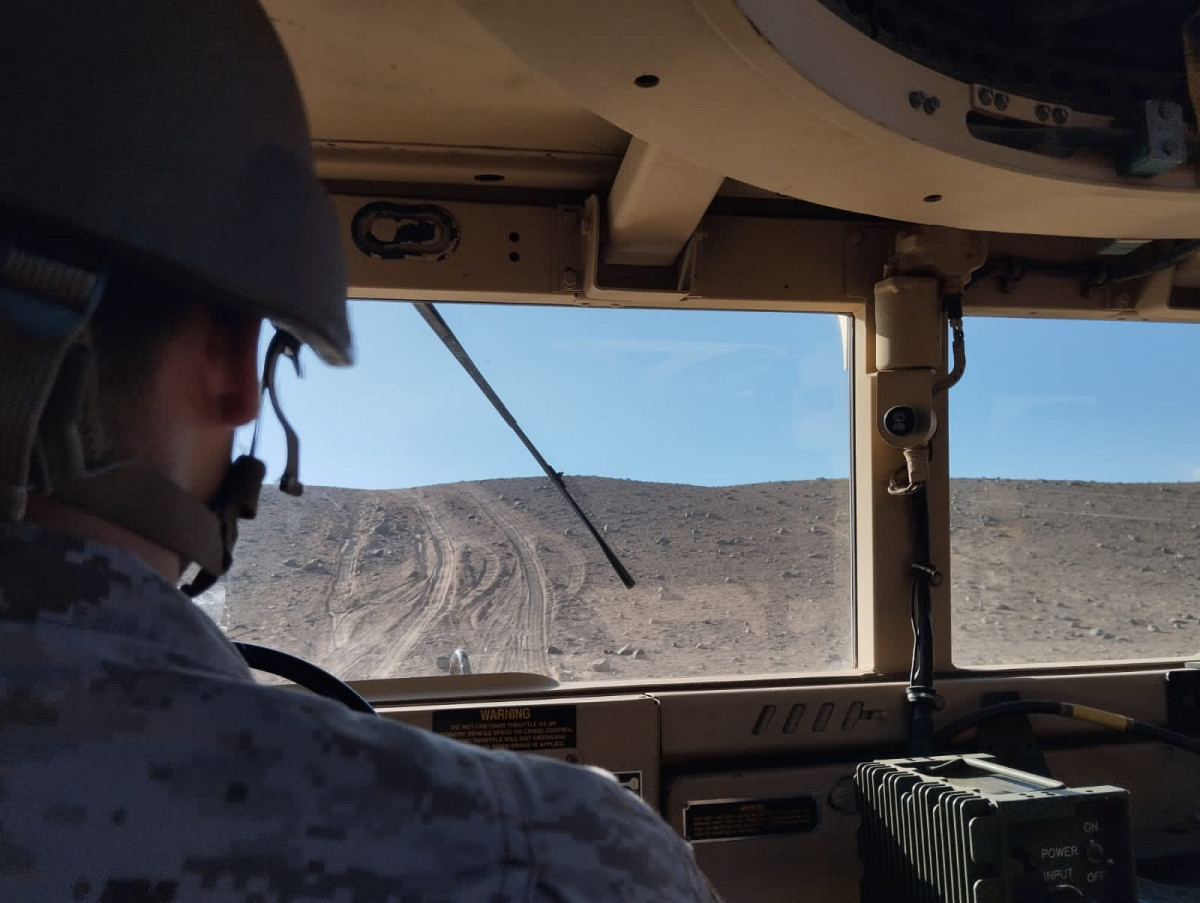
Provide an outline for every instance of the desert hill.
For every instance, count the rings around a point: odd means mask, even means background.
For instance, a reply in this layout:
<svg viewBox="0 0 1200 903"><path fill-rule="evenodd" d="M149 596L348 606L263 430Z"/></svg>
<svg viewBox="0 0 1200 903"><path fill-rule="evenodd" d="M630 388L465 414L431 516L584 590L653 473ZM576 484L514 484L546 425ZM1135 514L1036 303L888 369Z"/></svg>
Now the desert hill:
<svg viewBox="0 0 1200 903"><path fill-rule="evenodd" d="M258 521L245 526L219 621L231 638L279 646L349 679L438 673L452 649L465 648L475 671L526 670L566 679L642 678L838 669L852 665L849 494L847 481L817 480L712 488L576 476L567 483L639 584L626 591L566 504L544 478L495 480L386 491L309 487L300 500L266 487ZM956 659L971 663L1189 655L1200 642L1200 491L1195 484L1094 484L1040 481L958 480L952 490Z"/></svg>

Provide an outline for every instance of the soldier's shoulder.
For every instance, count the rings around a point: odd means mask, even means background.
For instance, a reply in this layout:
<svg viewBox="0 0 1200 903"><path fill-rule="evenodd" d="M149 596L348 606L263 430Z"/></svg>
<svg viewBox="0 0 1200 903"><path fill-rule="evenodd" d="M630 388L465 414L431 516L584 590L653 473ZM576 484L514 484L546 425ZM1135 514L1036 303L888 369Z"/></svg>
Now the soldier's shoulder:
<svg viewBox="0 0 1200 903"><path fill-rule="evenodd" d="M360 743L374 763L379 794L409 783L417 773L430 782L432 806L421 815L432 828L457 825L456 834L470 824L483 833L503 832L507 861L527 865L547 899L575 901L707 901L713 899L695 863L690 847L652 808L602 770L543 756L484 749L454 741L415 727L340 712L326 724L342 742ZM329 712L324 701L308 703Z"/></svg>
<svg viewBox="0 0 1200 903"><path fill-rule="evenodd" d="M691 848L658 813L609 774L597 769L531 756L521 763L531 810L526 823L533 860L541 864L540 875L554 899L645 901L673 900L685 903L714 899L693 858Z"/></svg>

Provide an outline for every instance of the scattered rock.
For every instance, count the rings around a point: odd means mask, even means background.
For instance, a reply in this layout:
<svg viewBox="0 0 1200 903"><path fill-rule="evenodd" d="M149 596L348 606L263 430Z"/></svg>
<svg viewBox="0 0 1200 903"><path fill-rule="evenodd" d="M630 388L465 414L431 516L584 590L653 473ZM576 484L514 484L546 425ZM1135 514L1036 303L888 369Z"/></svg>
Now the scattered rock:
<svg viewBox="0 0 1200 903"><path fill-rule="evenodd" d="M603 658L590 663L591 670L595 672L606 673L612 672L614 669L612 664L607 658Z"/></svg>
<svg viewBox="0 0 1200 903"><path fill-rule="evenodd" d="M623 656L632 655L635 651L635 647L631 644L627 643L619 648L615 654Z"/></svg>
<svg viewBox="0 0 1200 903"><path fill-rule="evenodd" d="M1013 609L1011 606L1005 603L1001 602L996 605L995 609L999 611L1012 611Z"/></svg>
<svg viewBox="0 0 1200 903"><path fill-rule="evenodd" d="M300 562L293 557L287 559L283 562L284 566L293 567L300 567Z"/></svg>
<svg viewBox="0 0 1200 903"><path fill-rule="evenodd" d="M450 655L439 655L436 660L436 665L439 670L442 671L448 672L450 667Z"/></svg>
<svg viewBox="0 0 1200 903"><path fill-rule="evenodd" d="M547 654L552 655L563 655L563 650L559 647L555 645L551 645L547 647Z"/></svg>
<svg viewBox="0 0 1200 903"><path fill-rule="evenodd" d="M646 660L648 657L647 651L641 648L636 648L632 654L632 658L636 660Z"/></svg>

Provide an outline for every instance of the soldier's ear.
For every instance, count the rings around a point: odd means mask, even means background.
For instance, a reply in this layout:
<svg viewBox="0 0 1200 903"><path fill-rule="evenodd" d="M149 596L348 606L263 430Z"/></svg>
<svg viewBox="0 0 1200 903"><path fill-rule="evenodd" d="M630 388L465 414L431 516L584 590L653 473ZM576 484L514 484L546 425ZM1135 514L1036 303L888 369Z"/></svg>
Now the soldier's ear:
<svg viewBox="0 0 1200 903"><path fill-rule="evenodd" d="M257 415L260 398L257 351L261 322L260 318L231 313L210 311L205 315L203 364L205 371L205 385L211 412L227 426L237 427L252 421Z"/></svg>

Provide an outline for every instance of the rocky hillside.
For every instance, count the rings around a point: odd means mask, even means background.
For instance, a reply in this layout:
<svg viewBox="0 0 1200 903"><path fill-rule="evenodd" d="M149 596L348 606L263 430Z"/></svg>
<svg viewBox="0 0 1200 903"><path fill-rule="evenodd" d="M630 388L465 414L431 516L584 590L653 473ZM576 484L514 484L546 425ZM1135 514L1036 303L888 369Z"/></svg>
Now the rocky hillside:
<svg viewBox="0 0 1200 903"><path fill-rule="evenodd" d="M438 673L452 649L465 648L475 671L524 670L569 679L672 677L837 669L852 666L849 489L846 481L822 480L711 488L585 477L568 479L577 498L639 583L626 591L565 503L545 479L513 479L384 491L311 488L298 500L266 488L259 521L246 526L219 620L230 637L279 646L351 679ZM955 656L968 663L1186 655L1200 644L1200 492L1194 484L1106 484L965 480L953 486Z"/></svg>

